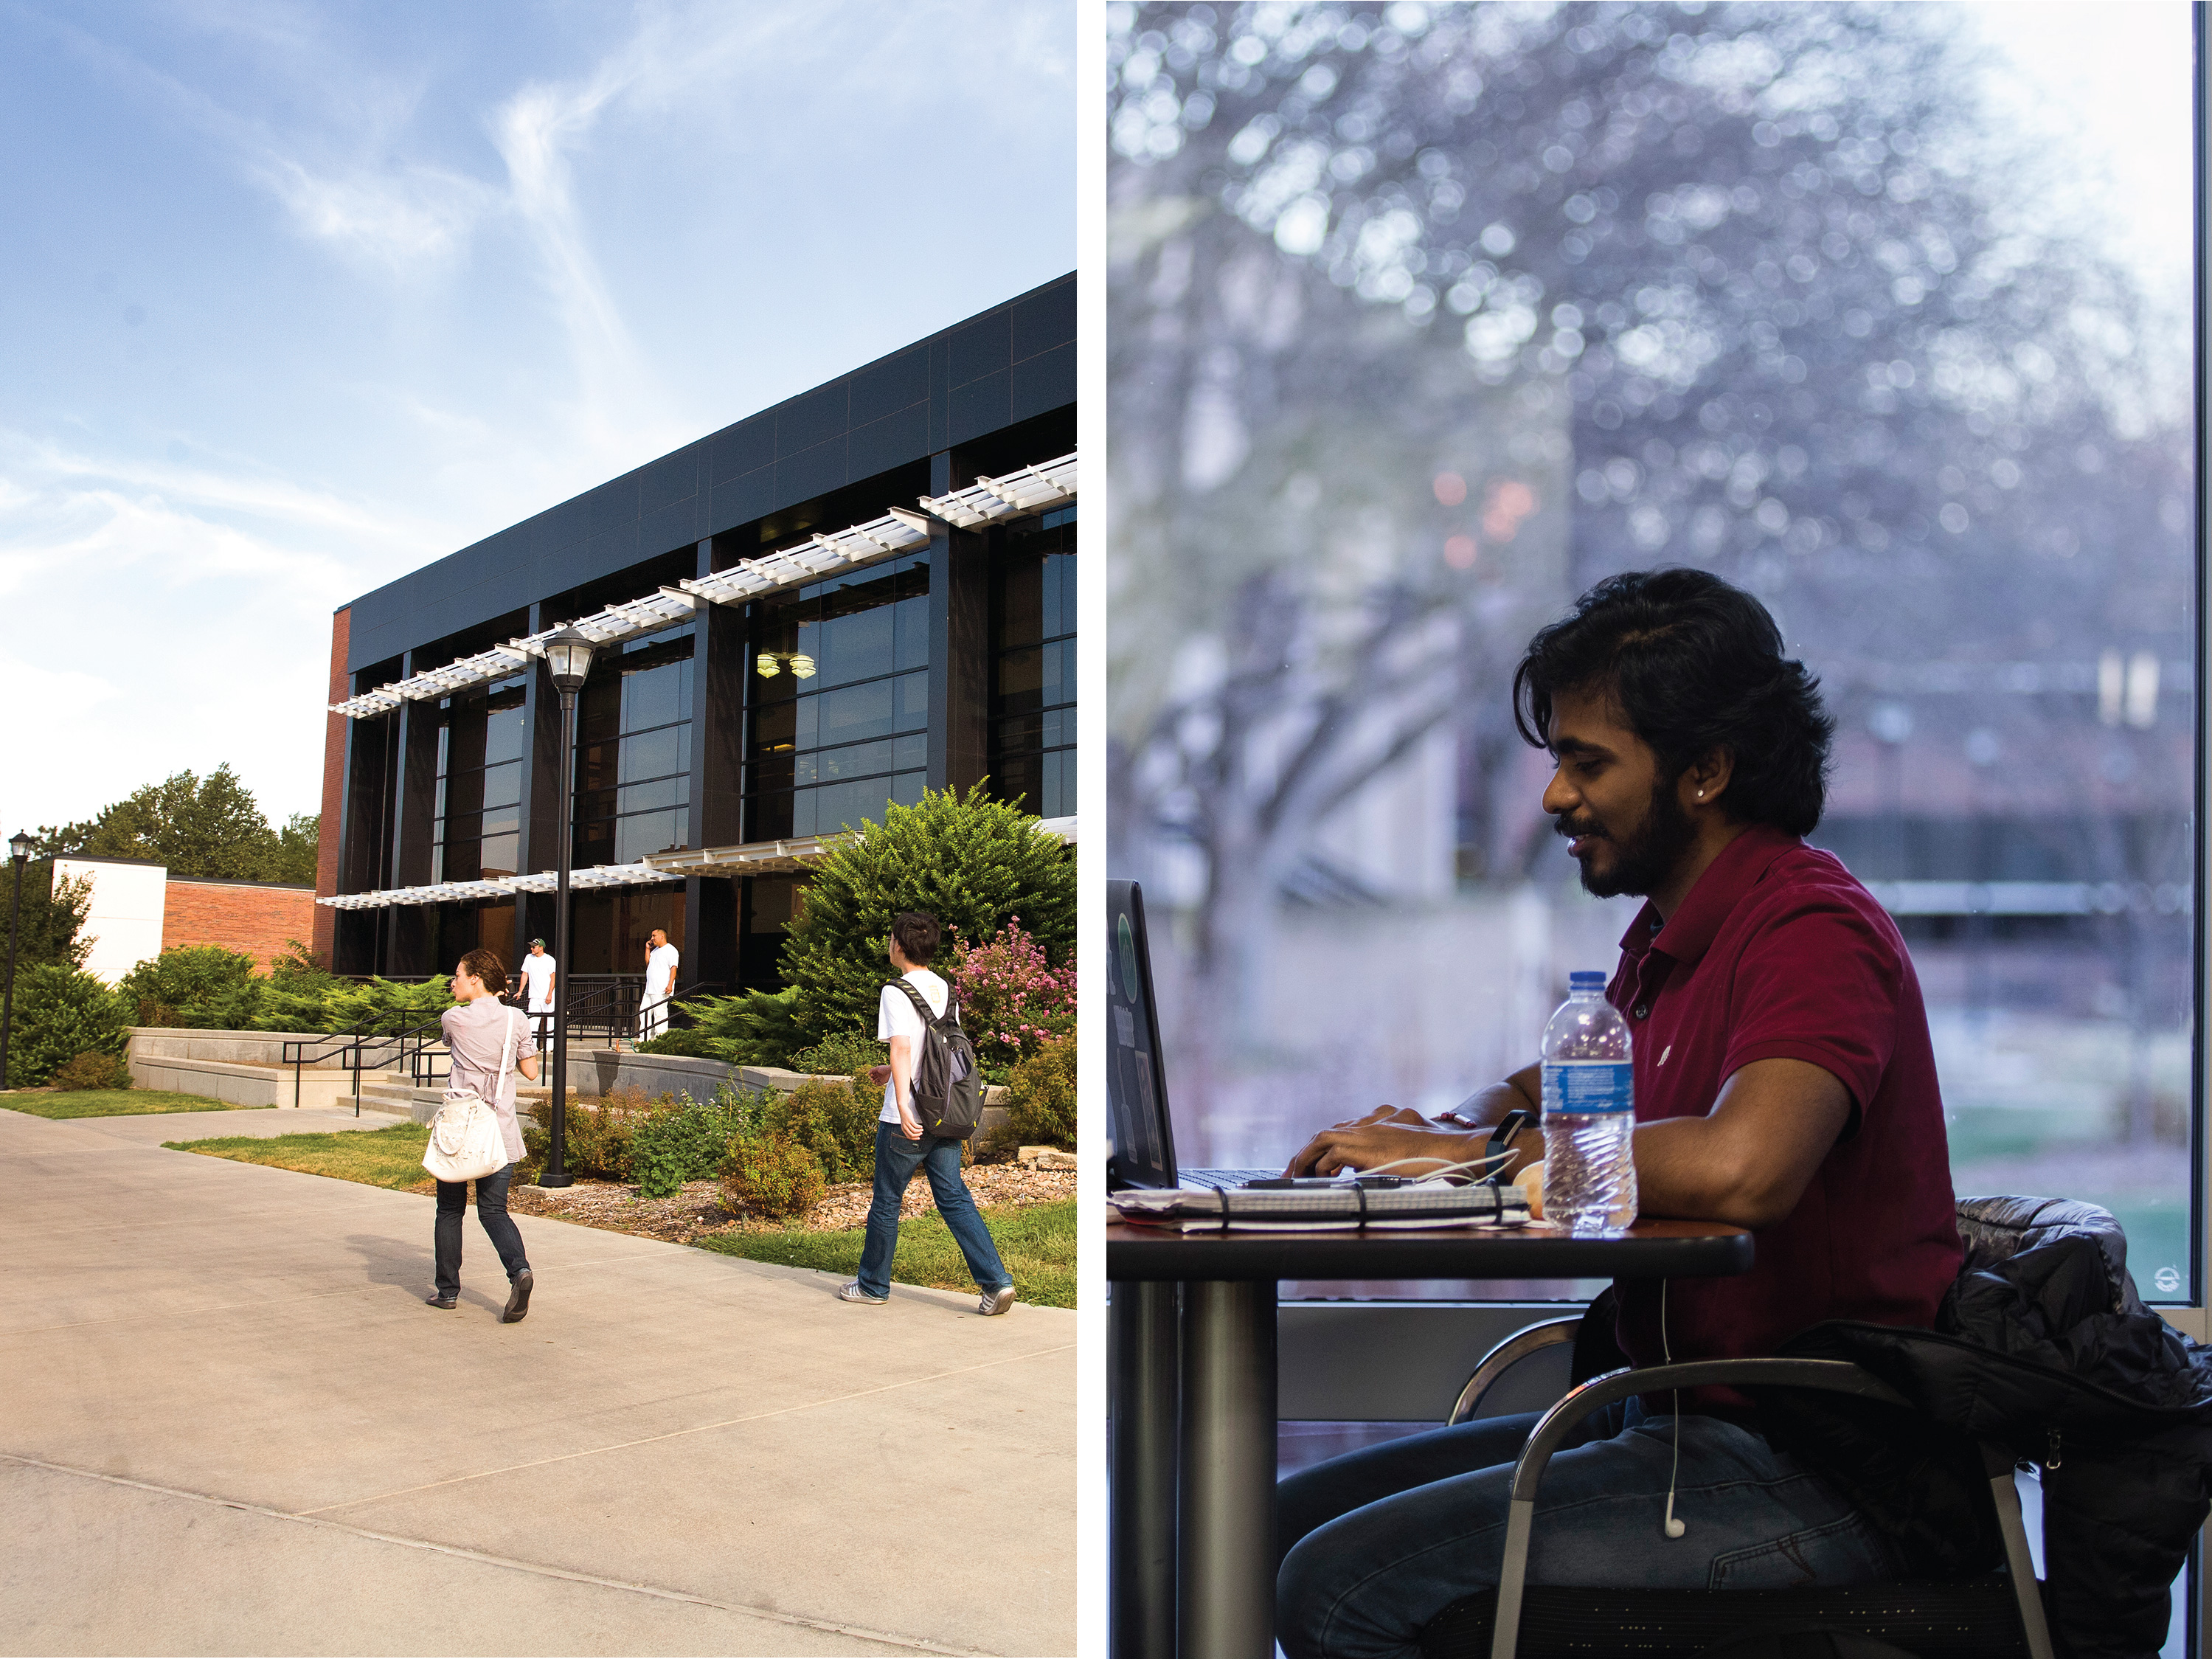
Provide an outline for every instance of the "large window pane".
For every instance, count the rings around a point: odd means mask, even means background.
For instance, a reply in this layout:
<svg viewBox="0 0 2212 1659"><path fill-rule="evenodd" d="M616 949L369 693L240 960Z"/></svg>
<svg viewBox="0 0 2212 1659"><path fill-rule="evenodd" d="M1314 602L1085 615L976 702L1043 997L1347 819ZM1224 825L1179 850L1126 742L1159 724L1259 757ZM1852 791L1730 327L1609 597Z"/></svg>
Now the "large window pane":
<svg viewBox="0 0 2212 1659"><path fill-rule="evenodd" d="M1839 728L1828 817L1817 834L1896 915L1927 994L1960 1190L2050 1193L2109 1205L2126 1224L2146 1295L2190 1300L2196 684L2189 17L2183 9L1807 5L1120 8L1112 12L1115 267L1109 298L1114 534L1110 863L1147 883L1182 1152L1188 1162L1267 1164L1320 1124L1385 1101L1434 1110L1528 1060L1570 969L1609 966L1633 902L1584 898L1537 802L1547 769L1510 731L1508 682L1528 634L1607 573L1672 563L1712 568L1761 596L1821 684ZM2125 41L2128 95L2069 104L2041 79L2055 52L2027 32L2071 29ZM2169 196L2136 191L2163 164Z"/></svg>

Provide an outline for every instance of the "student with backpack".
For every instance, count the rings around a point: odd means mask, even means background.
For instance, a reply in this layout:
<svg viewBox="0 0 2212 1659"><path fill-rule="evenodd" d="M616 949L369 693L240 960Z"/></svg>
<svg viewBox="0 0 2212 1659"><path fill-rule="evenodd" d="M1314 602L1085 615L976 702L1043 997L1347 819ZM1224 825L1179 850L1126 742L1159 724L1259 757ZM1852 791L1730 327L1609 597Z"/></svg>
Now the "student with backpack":
<svg viewBox="0 0 2212 1659"><path fill-rule="evenodd" d="M890 1042L884 1096L876 1140L873 1192L858 1278L837 1292L842 1301L877 1306L887 1301L903 1195L917 1169L926 1173L936 1204L981 1292L977 1311L986 1316L1006 1313L1014 1303L1014 1286L961 1175L963 1142L974 1133L981 1117L981 1083L972 1046L962 1029L948 983L928 968L941 936L935 917L910 911L895 917L887 946L888 959L902 976L882 988L878 1036Z"/></svg>

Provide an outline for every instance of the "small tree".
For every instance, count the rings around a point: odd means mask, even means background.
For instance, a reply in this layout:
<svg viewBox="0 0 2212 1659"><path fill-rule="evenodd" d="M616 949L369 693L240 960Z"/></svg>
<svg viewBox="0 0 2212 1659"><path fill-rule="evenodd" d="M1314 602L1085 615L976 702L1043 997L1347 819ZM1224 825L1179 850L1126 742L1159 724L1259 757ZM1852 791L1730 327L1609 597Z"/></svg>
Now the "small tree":
<svg viewBox="0 0 2212 1659"><path fill-rule="evenodd" d="M93 884L88 877L57 878L51 857L29 861L21 872L21 899L16 958L18 970L51 962L81 967L94 940L80 935L90 908ZM0 906L14 903L13 878L0 894Z"/></svg>
<svg viewBox="0 0 2212 1659"><path fill-rule="evenodd" d="M796 1025L811 1040L854 1030L873 1030L879 990L891 975L884 951L892 918L908 909L933 914L949 937L988 939L1013 915L1026 917L1050 963L1066 963L1073 944L1074 872L1072 849L1042 829L1039 818L986 795L981 783L965 793L927 791L915 807L889 805L881 826L864 819L858 835L836 845L804 890L804 908L789 929L781 965L792 988Z"/></svg>
<svg viewBox="0 0 2212 1659"><path fill-rule="evenodd" d="M254 975L255 958L245 953L215 945L174 947L136 965L116 987L134 1023L140 1025L220 1030L251 1030L259 1012L264 985Z"/></svg>
<svg viewBox="0 0 2212 1659"><path fill-rule="evenodd" d="M71 964L46 963L17 974L6 1087L34 1087L46 1084L58 1070L84 1054L96 1053L120 1058L125 1050L128 1022L124 999L94 975Z"/></svg>
<svg viewBox="0 0 2212 1659"><path fill-rule="evenodd" d="M960 950L948 970L961 1003L962 1023L988 1075L1000 1073L1052 1037L1073 1032L1076 1016L1076 969L1072 959L1056 971L1049 966L1043 948L1012 916L999 933L982 945Z"/></svg>
<svg viewBox="0 0 2212 1659"><path fill-rule="evenodd" d="M1073 1033L1048 1042L1014 1067L1009 1079L1008 1122L1000 1145L1048 1145L1074 1151L1078 1127L1076 1084L1076 1040Z"/></svg>

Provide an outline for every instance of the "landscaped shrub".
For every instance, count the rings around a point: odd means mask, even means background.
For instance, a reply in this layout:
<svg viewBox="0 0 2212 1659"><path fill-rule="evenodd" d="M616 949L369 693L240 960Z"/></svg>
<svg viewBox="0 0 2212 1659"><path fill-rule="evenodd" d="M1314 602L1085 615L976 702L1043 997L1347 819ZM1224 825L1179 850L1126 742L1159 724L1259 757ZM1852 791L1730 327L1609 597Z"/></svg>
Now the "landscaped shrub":
<svg viewBox="0 0 2212 1659"><path fill-rule="evenodd" d="M769 1135L781 1135L806 1147L815 1156L829 1182L840 1183L870 1181L874 1173L874 1147L882 1090L858 1073L849 1083L811 1079L790 1093L774 1098L766 1109L765 1126Z"/></svg>
<svg viewBox="0 0 2212 1659"><path fill-rule="evenodd" d="M715 1045L717 1040L700 1029L670 1029L659 1036L635 1044L635 1053L714 1059L724 1058Z"/></svg>
<svg viewBox="0 0 2212 1659"><path fill-rule="evenodd" d="M824 1185L824 1172L819 1162L809 1149L786 1136L752 1135L738 1137L730 1143L720 1170L725 1207L770 1219L782 1219L802 1213L819 1200Z"/></svg>
<svg viewBox="0 0 2212 1659"><path fill-rule="evenodd" d="M947 975L960 998L962 1024L975 1048L986 1078L1004 1082L1007 1068L1054 1037L1073 1034L1076 1018L1076 967L1072 957L1057 970L1050 967L1042 947L1012 916L998 933L984 944L965 948L956 954Z"/></svg>
<svg viewBox="0 0 2212 1659"><path fill-rule="evenodd" d="M738 1065L780 1067L804 1041L794 1021L794 994L790 990L771 993L757 989L730 996L688 1000L677 1005L694 1021L693 1030L708 1054Z"/></svg>
<svg viewBox="0 0 2212 1659"><path fill-rule="evenodd" d="M186 1029L251 1030L260 1012L264 983L254 975L255 957L217 945L173 947L137 964L116 986L137 1025Z"/></svg>
<svg viewBox="0 0 2212 1659"><path fill-rule="evenodd" d="M663 1097L653 1112L634 1127L629 1143L629 1169L641 1199L672 1197L685 1182L715 1178L731 1142L755 1127L758 1115L748 1100L725 1092L704 1104L685 1096Z"/></svg>
<svg viewBox="0 0 2212 1659"><path fill-rule="evenodd" d="M1073 947L1074 902L1073 849L1042 829L1039 818L987 796L981 784L963 793L928 791L917 806L888 805L883 824L861 823L860 835L835 843L805 890L803 908L789 928L781 965L795 992L794 1018L805 1042L844 1031L873 1029L880 988L892 976L884 948L892 917L905 910L933 913L948 934L976 940L989 939L1014 915L1025 918L1052 964L1065 963Z"/></svg>
<svg viewBox="0 0 2212 1659"><path fill-rule="evenodd" d="M124 999L94 975L72 965L48 963L17 972L6 1085L10 1088L43 1085L64 1066L88 1051L120 1057L125 1048L130 1016Z"/></svg>
<svg viewBox="0 0 2212 1659"><path fill-rule="evenodd" d="M58 1091L127 1090L132 1086L131 1074L126 1062L118 1056L90 1049L76 1056L56 1070L50 1079L51 1086Z"/></svg>
<svg viewBox="0 0 2212 1659"><path fill-rule="evenodd" d="M888 1060L888 1046L882 1041L859 1032L846 1032L830 1036L789 1056L788 1069L816 1075L848 1077Z"/></svg>
<svg viewBox="0 0 2212 1659"><path fill-rule="evenodd" d="M322 1030L393 1034L437 1023L446 1008L454 1006L448 977L440 975L421 982L402 982L374 976L364 983L338 981L324 996Z"/></svg>
<svg viewBox="0 0 2212 1659"><path fill-rule="evenodd" d="M313 1032L331 1030L332 997L350 987L349 982L330 973L307 945L293 939L285 951L271 960L270 975L263 982L254 1029L292 1032Z"/></svg>
<svg viewBox="0 0 2212 1659"><path fill-rule="evenodd" d="M1008 1078L1007 1123L1000 1141L1015 1145L1048 1145L1074 1151L1077 1146L1076 1039L1071 1035L1049 1040L1013 1067Z"/></svg>
<svg viewBox="0 0 2212 1659"><path fill-rule="evenodd" d="M641 1089L629 1087L614 1090L597 1103L570 1101L566 1112L564 1162L568 1172L624 1182L631 1178L631 1143L637 1130L657 1115L672 1109L676 1097L649 1100ZM531 1114L540 1127L544 1150L535 1154L541 1158L550 1152L552 1107L550 1098L534 1103ZM533 1136L525 1128L526 1149L532 1147Z"/></svg>

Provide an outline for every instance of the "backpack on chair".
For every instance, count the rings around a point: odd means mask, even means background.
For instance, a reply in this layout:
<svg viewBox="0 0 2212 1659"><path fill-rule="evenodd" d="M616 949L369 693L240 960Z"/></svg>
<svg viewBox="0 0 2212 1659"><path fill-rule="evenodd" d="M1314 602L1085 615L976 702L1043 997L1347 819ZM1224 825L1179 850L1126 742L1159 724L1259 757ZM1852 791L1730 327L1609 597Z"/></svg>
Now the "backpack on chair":
<svg viewBox="0 0 2212 1659"><path fill-rule="evenodd" d="M913 1078L913 1105L926 1135L962 1141L971 1138L980 1125L982 1105L982 1084L972 1044L959 1023L958 1004L949 992L945 1014L941 1018L933 1015L924 997L903 978L890 982L907 995L925 1027L921 1048Z"/></svg>

